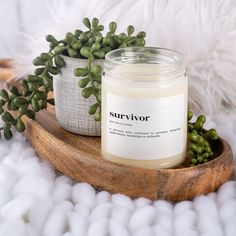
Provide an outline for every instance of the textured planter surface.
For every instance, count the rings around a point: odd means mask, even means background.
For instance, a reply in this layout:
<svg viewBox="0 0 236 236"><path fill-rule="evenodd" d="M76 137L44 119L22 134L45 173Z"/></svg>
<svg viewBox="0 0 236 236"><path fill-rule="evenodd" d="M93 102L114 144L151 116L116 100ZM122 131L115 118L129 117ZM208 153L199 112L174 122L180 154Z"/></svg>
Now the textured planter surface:
<svg viewBox="0 0 236 236"><path fill-rule="evenodd" d="M96 122L92 116L88 114L88 107L95 102L95 98L92 95L90 98L86 99L81 96L82 89L79 87L78 83L81 78L74 76L73 72L76 67L84 67L87 63L87 59L77 59L64 56L63 55L66 65L63 69L62 67L61 73L58 77L53 80L56 115L57 120L62 127L67 130L71 132L83 135L96 136L101 136L101 126L100 122ZM97 60L93 63L103 65L104 60Z"/></svg>

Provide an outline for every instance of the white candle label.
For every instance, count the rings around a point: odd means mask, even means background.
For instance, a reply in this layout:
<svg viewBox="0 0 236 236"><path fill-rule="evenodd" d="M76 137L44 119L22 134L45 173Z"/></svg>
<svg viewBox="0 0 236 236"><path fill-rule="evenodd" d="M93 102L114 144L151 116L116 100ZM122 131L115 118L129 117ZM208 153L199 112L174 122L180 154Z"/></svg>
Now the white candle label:
<svg viewBox="0 0 236 236"><path fill-rule="evenodd" d="M175 156L183 152L184 148L184 135L185 115L185 103L184 94L180 94L172 96L160 98L134 98L119 96L108 93L106 102L107 106L107 131L107 149L110 154L123 158L139 160L156 160Z"/></svg>

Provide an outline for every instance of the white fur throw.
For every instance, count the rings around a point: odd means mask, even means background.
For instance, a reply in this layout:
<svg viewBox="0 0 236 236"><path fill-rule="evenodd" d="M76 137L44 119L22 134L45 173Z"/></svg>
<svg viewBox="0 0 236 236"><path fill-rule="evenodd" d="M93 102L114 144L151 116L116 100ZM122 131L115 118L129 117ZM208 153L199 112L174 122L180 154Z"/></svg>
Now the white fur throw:
<svg viewBox="0 0 236 236"><path fill-rule="evenodd" d="M114 20L118 22L118 30L123 32L129 24L133 24L137 30L143 30L147 32L147 45L151 46L171 48L180 52L184 55L187 65L189 80L189 100L190 106L195 112L215 115L225 110L231 110L236 108L236 16L236 1L232 0L193 0L189 1L183 0L102 0L93 0L89 1L79 0L71 0L70 2L63 0L56 1L45 1L46 9L42 12L43 14L38 24L31 25L31 31L29 25L22 40L31 39L26 45L31 49L32 55L27 52L28 65L31 65L32 58L48 48L44 38L49 33L54 35L61 39L66 33L82 26L81 22L84 16L91 17L97 16L106 27L109 22ZM37 9L37 5L35 2L30 4Z"/></svg>

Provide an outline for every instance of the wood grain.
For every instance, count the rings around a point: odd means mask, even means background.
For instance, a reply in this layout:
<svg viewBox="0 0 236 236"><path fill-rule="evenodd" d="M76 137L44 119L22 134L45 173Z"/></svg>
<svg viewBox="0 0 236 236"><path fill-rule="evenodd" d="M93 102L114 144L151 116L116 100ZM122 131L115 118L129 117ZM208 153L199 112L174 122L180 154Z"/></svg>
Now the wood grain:
<svg viewBox="0 0 236 236"><path fill-rule="evenodd" d="M56 120L54 112L54 108L51 105L47 111L40 111L37 115L36 120L31 120L23 118L27 125L25 134L28 139L39 155L50 162L56 169L65 174L78 181L90 183L98 189L102 189L114 193L123 193L133 198L144 197L151 199L165 199L175 201L188 200L200 194L205 194L209 192L214 191L222 184L230 178L233 172L233 168L232 151L229 145L225 140L221 139L213 143L212 146L216 155L214 160L196 167L181 166L175 169L164 169L154 170L134 167L122 165L107 161L103 159L100 153L100 138L75 135L66 131L60 127Z"/></svg>
<svg viewBox="0 0 236 236"><path fill-rule="evenodd" d="M8 59L0 59L0 80L13 79L15 77L15 73L13 69L12 68L12 60Z"/></svg>

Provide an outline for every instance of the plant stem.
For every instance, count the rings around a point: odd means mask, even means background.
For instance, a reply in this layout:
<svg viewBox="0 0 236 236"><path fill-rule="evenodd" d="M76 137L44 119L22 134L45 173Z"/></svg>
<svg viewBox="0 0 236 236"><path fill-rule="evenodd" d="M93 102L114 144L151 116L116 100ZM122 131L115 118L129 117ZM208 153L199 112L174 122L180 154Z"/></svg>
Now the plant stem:
<svg viewBox="0 0 236 236"><path fill-rule="evenodd" d="M89 71L91 71L92 59L91 55L88 59L88 61L87 66ZM92 86L94 87L95 86L94 83L92 76L90 76L90 81Z"/></svg>

